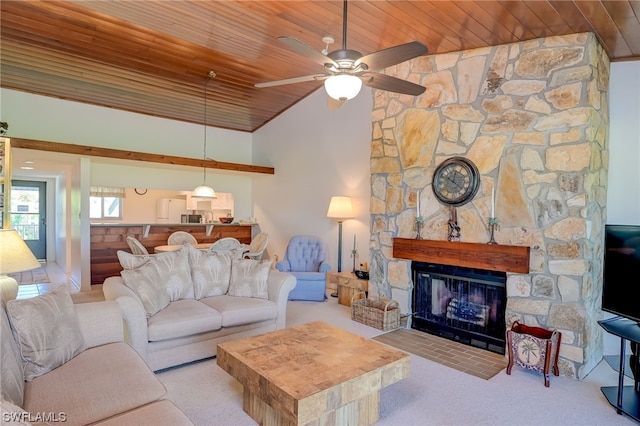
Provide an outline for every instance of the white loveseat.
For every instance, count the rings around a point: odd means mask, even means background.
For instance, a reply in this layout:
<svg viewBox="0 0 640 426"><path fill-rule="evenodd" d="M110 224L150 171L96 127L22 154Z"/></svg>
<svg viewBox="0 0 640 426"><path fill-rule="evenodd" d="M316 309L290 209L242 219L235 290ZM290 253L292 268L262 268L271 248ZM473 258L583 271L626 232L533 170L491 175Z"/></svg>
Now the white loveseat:
<svg viewBox="0 0 640 426"><path fill-rule="evenodd" d="M2 424L52 424L79 425L94 424L119 426L149 424L194 425L186 415L165 397L166 389L136 352L124 342L123 321L120 309L116 302L97 302L73 305L68 289L62 286L44 295L29 299L14 300L17 293L16 280L0 278L1 363L2 399L0 406Z"/></svg>
<svg viewBox="0 0 640 426"><path fill-rule="evenodd" d="M218 343L284 328L286 320L286 306L289 293L296 285L296 279L291 275L271 269L271 262L242 259L241 250L224 252L204 252L186 244L180 251L151 255L135 256L126 252L118 253L123 270L120 277L108 277L103 284L103 291L106 299L118 302L127 325L130 343L154 371L209 357L215 356Z"/></svg>

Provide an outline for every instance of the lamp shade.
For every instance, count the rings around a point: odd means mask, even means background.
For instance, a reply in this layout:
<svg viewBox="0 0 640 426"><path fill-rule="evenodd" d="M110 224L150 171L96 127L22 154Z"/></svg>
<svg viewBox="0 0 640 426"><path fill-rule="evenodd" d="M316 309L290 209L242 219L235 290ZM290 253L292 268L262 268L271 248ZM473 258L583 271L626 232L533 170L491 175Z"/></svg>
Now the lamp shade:
<svg viewBox="0 0 640 426"><path fill-rule="evenodd" d="M16 230L0 230L0 274L6 274L30 270L41 267L39 262Z"/></svg>
<svg viewBox="0 0 640 426"><path fill-rule="evenodd" d="M339 74L330 77L324 81L324 86L327 93L331 98L344 102L357 96L362 86L362 80L355 76L347 74Z"/></svg>
<svg viewBox="0 0 640 426"><path fill-rule="evenodd" d="M331 218L342 219L348 219L354 216L351 197L346 196L332 196L327 214L327 217Z"/></svg>
<svg viewBox="0 0 640 426"><path fill-rule="evenodd" d="M194 189L191 196L197 198L202 198L213 199L217 198L215 191L212 187L211 187L204 184L199 186Z"/></svg>

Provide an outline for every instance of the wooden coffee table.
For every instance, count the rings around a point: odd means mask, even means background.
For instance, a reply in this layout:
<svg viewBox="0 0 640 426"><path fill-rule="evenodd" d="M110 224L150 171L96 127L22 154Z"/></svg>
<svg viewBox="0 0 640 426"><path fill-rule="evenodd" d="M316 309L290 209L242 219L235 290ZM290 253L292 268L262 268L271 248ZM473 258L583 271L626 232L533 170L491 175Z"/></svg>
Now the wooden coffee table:
<svg viewBox="0 0 640 426"><path fill-rule="evenodd" d="M243 409L260 425L348 424L369 425L379 420L380 389L407 377L409 370L409 355L405 353L322 322L313 322L239 340L218 344L217 364L243 385Z"/></svg>

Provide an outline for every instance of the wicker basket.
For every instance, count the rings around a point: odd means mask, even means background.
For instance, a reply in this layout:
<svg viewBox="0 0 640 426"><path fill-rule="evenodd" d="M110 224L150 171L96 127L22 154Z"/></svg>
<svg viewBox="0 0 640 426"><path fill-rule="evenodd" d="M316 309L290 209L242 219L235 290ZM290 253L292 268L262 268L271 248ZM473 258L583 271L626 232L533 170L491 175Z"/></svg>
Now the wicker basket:
<svg viewBox="0 0 640 426"><path fill-rule="evenodd" d="M400 327L400 311L398 302L394 300L375 300L366 298L365 292L359 292L352 295L351 306L351 319L369 326L385 331L393 330Z"/></svg>

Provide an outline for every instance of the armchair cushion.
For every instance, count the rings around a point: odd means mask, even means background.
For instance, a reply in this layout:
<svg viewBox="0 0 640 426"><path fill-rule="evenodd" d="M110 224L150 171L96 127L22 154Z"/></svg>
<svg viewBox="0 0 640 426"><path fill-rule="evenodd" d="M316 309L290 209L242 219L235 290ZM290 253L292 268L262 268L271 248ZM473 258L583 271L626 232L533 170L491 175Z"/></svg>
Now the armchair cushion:
<svg viewBox="0 0 640 426"><path fill-rule="evenodd" d="M311 236L293 236L289 243L285 255L285 259L289 264L290 271L295 272L320 272L320 265L326 260L326 251L325 244L319 238Z"/></svg>
<svg viewBox="0 0 640 426"><path fill-rule="evenodd" d="M66 285L62 285L49 292L34 298L7 301L7 309L12 331L18 343L24 366L25 380L28 382L60 366L73 358L85 349L84 340L73 305L69 290Z"/></svg>

